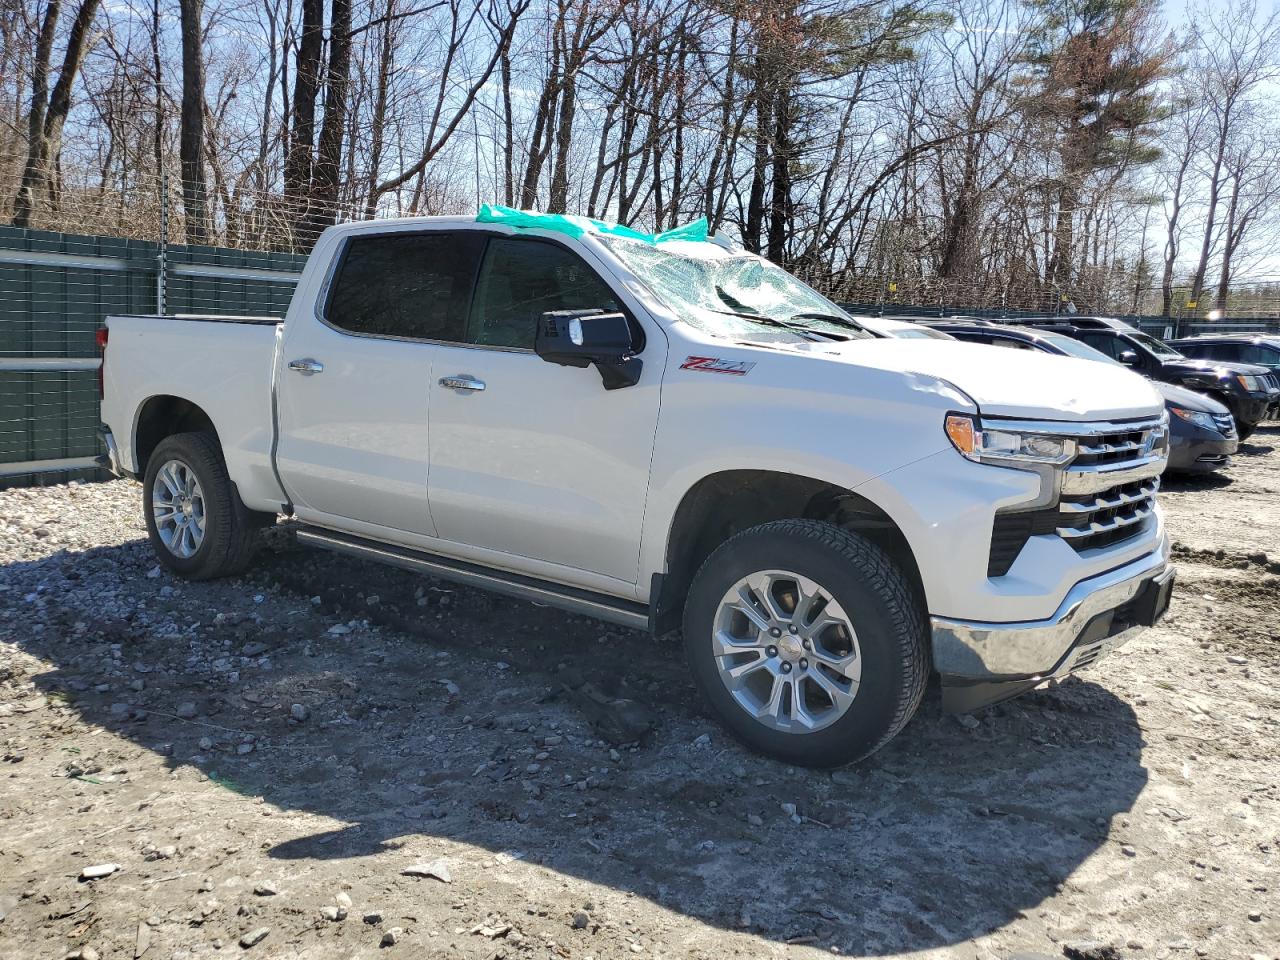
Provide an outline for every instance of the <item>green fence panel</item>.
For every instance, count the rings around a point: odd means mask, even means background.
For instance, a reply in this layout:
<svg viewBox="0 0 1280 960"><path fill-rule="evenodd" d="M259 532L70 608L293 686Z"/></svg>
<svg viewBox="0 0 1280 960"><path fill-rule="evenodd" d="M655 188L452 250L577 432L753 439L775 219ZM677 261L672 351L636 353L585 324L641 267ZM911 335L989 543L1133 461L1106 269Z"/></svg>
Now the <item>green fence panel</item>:
<svg viewBox="0 0 1280 960"><path fill-rule="evenodd" d="M96 332L108 314L156 314L160 246L152 242L0 227L0 364L18 365L97 357ZM100 420L96 370L0 369L0 488L62 482L72 478L100 478L106 475L95 469L14 474L15 465L39 461L83 461L102 453L95 433ZM170 314L268 315L284 316L306 257L287 253L262 253L203 246L172 245L165 250L165 313Z"/></svg>

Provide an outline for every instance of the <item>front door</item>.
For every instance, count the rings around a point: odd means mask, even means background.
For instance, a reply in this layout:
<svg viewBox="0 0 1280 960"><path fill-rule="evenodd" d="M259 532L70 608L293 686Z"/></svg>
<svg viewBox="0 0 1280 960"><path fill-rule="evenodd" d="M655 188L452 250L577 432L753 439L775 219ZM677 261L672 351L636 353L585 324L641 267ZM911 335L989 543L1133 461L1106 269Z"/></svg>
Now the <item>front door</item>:
<svg viewBox="0 0 1280 960"><path fill-rule="evenodd" d="M348 520L429 536L435 534L428 505L429 409L434 341L455 339L464 328L470 290L485 238L477 233L394 232L348 238L320 316L295 314L286 325L277 388L279 434L277 461L282 480L300 518L341 526Z"/></svg>
<svg viewBox="0 0 1280 960"><path fill-rule="evenodd" d="M605 576L633 584L637 580L638 550L658 409L666 340L654 329L640 355L645 363L640 381L634 386L606 392L597 369L558 366L541 360L532 350L537 318L547 310L600 308L617 311L623 302L599 274L569 248L554 241L519 237L491 237L484 255L462 343L439 346L434 360L430 412L430 505L439 538Z"/></svg>

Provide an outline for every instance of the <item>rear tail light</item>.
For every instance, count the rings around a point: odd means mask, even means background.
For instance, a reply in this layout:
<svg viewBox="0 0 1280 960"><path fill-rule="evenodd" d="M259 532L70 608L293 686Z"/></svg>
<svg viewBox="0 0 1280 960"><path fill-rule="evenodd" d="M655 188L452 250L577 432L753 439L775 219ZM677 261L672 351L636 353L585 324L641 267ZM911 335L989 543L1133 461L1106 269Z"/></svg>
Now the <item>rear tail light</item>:
<svg viewBox="0 0 1280 960"><path fill-rule="evenodd" d="M97 377L100 400L104 398L104 378L105 354L108 342L108 336L109 332L108 328L104 326L97 329L95 336L96 343L100 354L100 362L97 372Z"/></svg>

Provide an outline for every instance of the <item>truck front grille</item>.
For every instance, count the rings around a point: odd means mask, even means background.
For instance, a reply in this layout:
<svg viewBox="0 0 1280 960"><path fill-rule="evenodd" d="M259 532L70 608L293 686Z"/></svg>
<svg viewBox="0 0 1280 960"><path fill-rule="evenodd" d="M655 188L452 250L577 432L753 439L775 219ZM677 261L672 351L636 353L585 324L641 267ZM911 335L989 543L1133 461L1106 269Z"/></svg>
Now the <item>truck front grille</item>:
<svg viewBox="0 0 1280 960"><path fill-rule="evenodd" d="M1147 419L1133 422L1084 425L1063 424L1063 433L1077 440L1077 456L1057 471L1058 502L1038 509L997 513L994 521L988 567L988 577L1005 576L1032 535L1056 535L1078 552L1111 548L1141 535L1148 529L1154 513L1160 475L1167 461L1167 430L1161 419Z"/></svg>
<svg viewBox="0 0 1280 960"><path fill-rule="evenodd" d="M1147 480L1137 480L1097 494L1064 496L1058 507L1060 524L1054 531L1078 551L1114 545L1135 536L1142 531L1146 520L1153 514L1159 482L1158 477Z"/></svg>

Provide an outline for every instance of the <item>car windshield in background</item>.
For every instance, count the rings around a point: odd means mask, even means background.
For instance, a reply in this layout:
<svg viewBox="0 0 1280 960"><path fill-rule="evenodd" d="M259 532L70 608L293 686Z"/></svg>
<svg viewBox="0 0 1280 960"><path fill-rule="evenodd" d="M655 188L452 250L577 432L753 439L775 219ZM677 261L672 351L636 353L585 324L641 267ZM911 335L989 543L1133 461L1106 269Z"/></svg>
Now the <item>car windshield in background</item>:
<svg viewBox="0 0 1280 960"><path fill-rule="evenodd" d="M623 238L601 237L604 243L663 303L685 321L706 332L727 337L758 337L766 327L787 338L811 339L809 331L840 339L863 339L872 337L844 310L780 268L752 254L733 254L714 244L674 242L654 245Z"/></svg>
<svg viewBox="0 0 1280 960"><path fill-rule="evenodd" d="M1110 363L1116 365L1120 365L1118 361L1098 350L1088 345L1069 337L1060 334L1042 333L1040 339L1069 355L1079 358Z"/></svg>
<svg viewBox="0 0 1280 960"><path fill-rule="evenodd" d="M1128 335L1131 339L1144 347L1157 356L1175 359L1183 358L1183 355L1166 344L1146 334L1136 332Z"/></svg>

